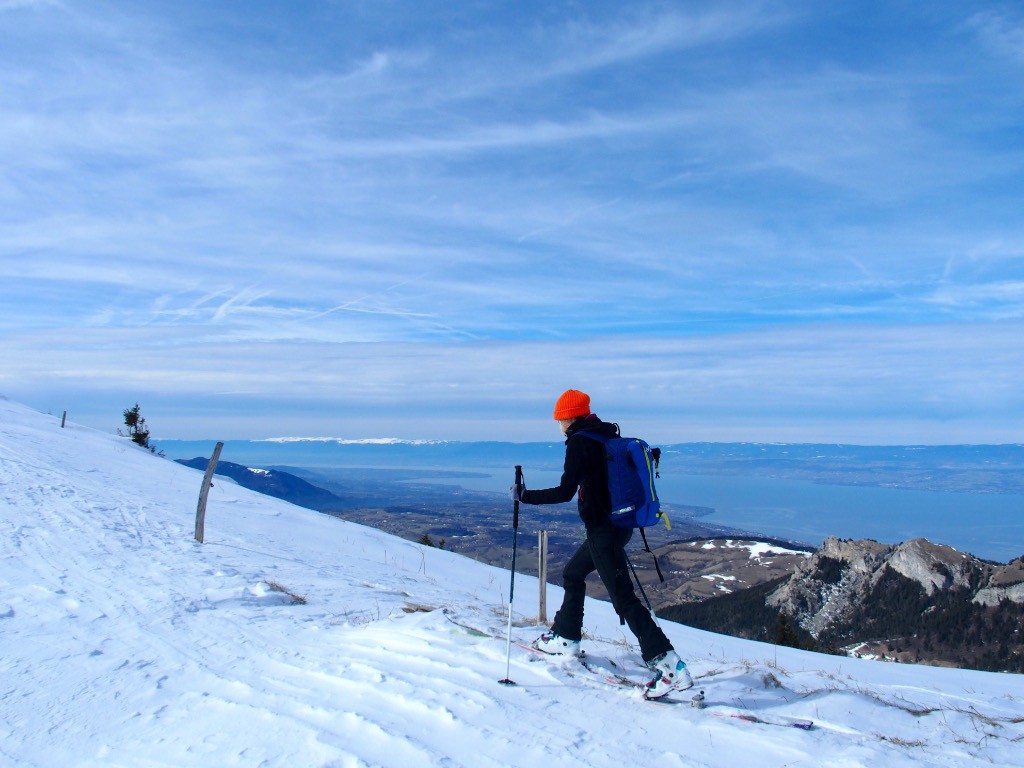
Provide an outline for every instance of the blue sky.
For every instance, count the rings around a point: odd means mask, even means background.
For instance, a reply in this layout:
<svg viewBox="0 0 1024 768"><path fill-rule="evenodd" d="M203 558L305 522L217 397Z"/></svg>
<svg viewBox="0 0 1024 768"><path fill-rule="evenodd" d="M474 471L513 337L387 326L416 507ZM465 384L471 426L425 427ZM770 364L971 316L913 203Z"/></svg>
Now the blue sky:
<svg viewBox="0 0 1024 768"><path fill-rule="evenodd" d="M597 413L657 441L730 440L880 443L1021 442L1024 407L1024 13L1018 3L621 2L95 2L0 0L0 394L107 430L117 428L121 410L138 401L157 438L311 436L534 440L557 438L549 412L558 393L571 386L591 393Z"/></svg>

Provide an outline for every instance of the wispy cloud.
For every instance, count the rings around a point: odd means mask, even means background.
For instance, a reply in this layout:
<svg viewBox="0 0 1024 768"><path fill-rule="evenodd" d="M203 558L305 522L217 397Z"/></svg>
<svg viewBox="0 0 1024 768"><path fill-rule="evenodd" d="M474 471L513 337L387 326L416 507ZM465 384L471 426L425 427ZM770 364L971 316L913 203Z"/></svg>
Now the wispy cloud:
<svg viewBox="0 0 1024 768"><path fill-rule="evenodd" d="M982 44L998 56L1014 60L1019 64L1024 63L1024 18L1019 13L1019 9L1010 5L999 9L992 9L981 12L971 17L968 23L969 27L976 31Z"/></svg>
<svg viewBox="0 0 1024 768"><path fill-rule="evenodd" d="M776 405L737 383L769 368L815 409L778 405L777 427L820 420L843 424L842 408L812 394L817 381L835 403L849 403L858 381L800 363L823 353L825 335L862 322L893 330L882 339L861 330L849 341L901 371L889 340L924 333L1020 318L1022 271L1018 69L1006 64L1018 51L1019 19L1006 8L968 16L945 6L926 18L901 10L898 41L885 23L808 5L556 3L504 13L426 2L397 17L382 7L313 3L270 17L204 3L184 2L174 8L5 2L0 39L0 290L4 388L38 392L40 381L89 381L92 388L125 391L154 385L111 351L123 344L163 382L159 394L245 391L300 411L303 396L353 410L375 401L409 417L435 401L465 426L449 398L486 390L489 409L502 398L538 404L578 373L619 407L647 397L615 366L667 383L661 409L702 391L701 407L729 422L714 393L749 420ZM913 403L863 352L850 358L887 386L865 388L877 402ZM928 347L906 353L922 367L907 379L927 385L929 365L945 376L943 358ZM797 352L771 343L800 329L820 340ZM847 365L838 352L824 355L836 369ZM999 329L988 351L1009 338Z"/></svg>
<svg viewBox="0 0 1024 768"><path fill-rule="evenodd" d="M544 42L560 55L541 72L547 77L578 75L675 51L721 44L785 25L791 18L787 12L769 4L752 2L700 9L634 6L623 6L624 14L610 23L604 17L598 22L586 18L570 20L562 29L555 28Z"/></svg>
<svg viewBox="0 0 1024 768"><path fill-rule="evenodd" d="M35 8L41 8L58 6L62 4L59 0L0 0L0 12L21 10Z"/></svg>

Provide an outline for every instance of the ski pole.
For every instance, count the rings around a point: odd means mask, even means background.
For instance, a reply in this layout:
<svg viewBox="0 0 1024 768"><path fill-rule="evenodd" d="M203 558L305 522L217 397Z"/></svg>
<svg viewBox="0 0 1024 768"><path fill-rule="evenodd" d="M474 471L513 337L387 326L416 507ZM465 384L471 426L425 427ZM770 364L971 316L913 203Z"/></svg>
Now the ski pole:
<svg viewBox="0 0 1024 768"><path fill-rule="evenodd" d="M518 525L519 519L519 503L518 495L519 489L522 485L522 465L515 465L515 474L516 497L513 504L513 541L510 588L508 610L508 620L506 650L506 677L498 682L505 685L516 685L509 677L510 669L510 656L512 621L512 612L514 591Z"/></svg>

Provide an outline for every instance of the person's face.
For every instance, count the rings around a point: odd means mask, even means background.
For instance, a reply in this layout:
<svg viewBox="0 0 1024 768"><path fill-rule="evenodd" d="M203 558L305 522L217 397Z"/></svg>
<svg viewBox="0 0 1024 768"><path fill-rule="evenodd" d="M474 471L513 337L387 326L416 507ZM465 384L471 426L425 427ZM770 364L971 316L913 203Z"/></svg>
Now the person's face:
<svg viewBox="0 0 1024 768"><path fill-rule="evenodd" d="M566 434L570 426L574 423L576 419L572 418L567 419L563 419L558 421L563 436Z"/></svg>

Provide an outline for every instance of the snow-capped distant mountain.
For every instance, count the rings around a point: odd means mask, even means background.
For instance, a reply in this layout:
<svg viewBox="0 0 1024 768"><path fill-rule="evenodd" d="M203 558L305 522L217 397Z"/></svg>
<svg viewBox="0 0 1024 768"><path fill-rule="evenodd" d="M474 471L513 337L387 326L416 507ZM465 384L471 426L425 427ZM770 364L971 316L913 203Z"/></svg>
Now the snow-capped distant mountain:
<svg viewBox="0 0 1024 768"><path fill-rule="evenodd" d="M277 437L252 441L256 442L285 443L332 443L340 445L445 445L450 441L424 440L410 440L398 438L369 438L357 439L333 437Z"/></svg>

